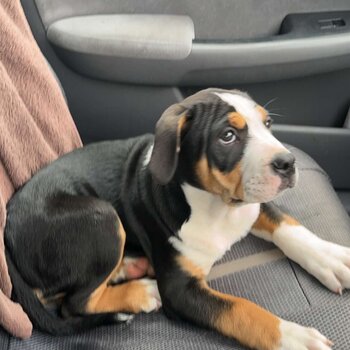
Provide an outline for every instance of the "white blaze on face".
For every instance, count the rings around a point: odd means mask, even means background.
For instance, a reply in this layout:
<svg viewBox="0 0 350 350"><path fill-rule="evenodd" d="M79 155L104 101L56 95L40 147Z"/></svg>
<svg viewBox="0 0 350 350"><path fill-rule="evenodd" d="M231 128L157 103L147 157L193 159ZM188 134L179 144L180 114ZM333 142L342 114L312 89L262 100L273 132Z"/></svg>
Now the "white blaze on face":
<svg viewBox="0 0 350 350"><path fill-rule="evenodd" d="M246 145L242 159L242 173L244 192L244 200L247 202L266 202L272 200L278 194L281 183L281 178L273 172L270 165L272 160L277 153L289 152L270 132L265 126L262 121L262 116L257 104L249 98L239 94L231 93L216 93L223 101L234 107L236 111L242 115L245 119L248 127L247 145Z"/></svg>

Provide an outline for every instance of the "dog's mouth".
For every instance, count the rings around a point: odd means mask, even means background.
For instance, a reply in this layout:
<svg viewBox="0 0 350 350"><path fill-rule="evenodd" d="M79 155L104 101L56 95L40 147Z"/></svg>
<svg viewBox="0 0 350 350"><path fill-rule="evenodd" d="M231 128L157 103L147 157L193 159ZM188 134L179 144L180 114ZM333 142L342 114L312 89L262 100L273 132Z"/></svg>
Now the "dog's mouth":
<svg viewBox="0 0 350 350"><path fill-rule="evenodd" d="M245 202L241 199L235 198L229 195L231 194L227 193L223 193L225 194L221 195L221 199L222 199L224 203L230 206L236 206L243 203Z"/></svg>
<svg viewBox="0 0 350 350"><path fill-rule="evenodd" d="M297 171L295 171L295 173L288 177L286 177L282 178L281 184L279 188L279 192L281 192L285 190L286 189L295 187L297 181L298 175Z"/></svg>
<svg viewBox="0 0 350 350"><path fill-rule="evenodd" d="M230 206L237 206L241 205L245 203L259 203L268 202L275 199L284 192L287 188L292 188L296 185L298 178L298 174L297 170L292 175L280 177L280 176L267 177L262 179L254 180L255 184L257 182L263 183L259 186L252 186L251 184L247 186L248 192L244 191L244 198L238 198L232 195L232 192L228 191L223 191L225 192L221 194L221 198L224 203Z"/></svg>
<svg viewBox="0 0 350 350"><path fill-rule="evenodd" d="M231 198L230 200L230 204L233 205L235 205L243 203L243 200L239 199Z"/></svg>
<svg viewBox="0 0 350 350"><path fill-rule="evenodd" d="M235 206L239 204L243 203L243 200L236 198L232 197L232 194L228 191L224 191L220 196L223 202L228 205L233 206Z"/></svg>

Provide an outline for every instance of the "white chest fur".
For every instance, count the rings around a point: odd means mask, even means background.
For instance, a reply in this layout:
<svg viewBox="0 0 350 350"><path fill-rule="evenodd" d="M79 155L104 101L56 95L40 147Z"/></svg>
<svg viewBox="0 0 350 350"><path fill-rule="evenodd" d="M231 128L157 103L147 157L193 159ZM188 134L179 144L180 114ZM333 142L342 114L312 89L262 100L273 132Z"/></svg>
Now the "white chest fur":
<svg viewBox="0 0 350 350"><path fill-rule="evenodd" d="M227 250L236 242L245 236L249 231L259 214L260 204L249 204L236 207L232 207L225 204L220 197L198 189L186 184L182 186L187 201L191 208L191 215L188 221L182 225L177 237L170 238L170 241L176 249L207 273L215 262L222 257Z"/></svg>

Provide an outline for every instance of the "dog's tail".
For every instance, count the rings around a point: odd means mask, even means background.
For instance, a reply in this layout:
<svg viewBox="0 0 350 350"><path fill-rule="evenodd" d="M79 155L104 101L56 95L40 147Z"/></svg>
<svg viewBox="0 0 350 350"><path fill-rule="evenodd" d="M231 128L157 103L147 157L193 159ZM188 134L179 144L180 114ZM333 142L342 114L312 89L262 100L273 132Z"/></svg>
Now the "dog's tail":
<svg viewBox="0 0 350 350"><path fill-rule="evenodd" d="M74 317L64 319L47 310L42 304L29 285L24 280L17 269L8 251L6 251L6 257L9 273L12 281L15 299L19 302L30 318L35 328L41 331L54 335L67 335L76 333L106 324L127 322L132 319L133 316L120 313L105 313Z"/></svg>

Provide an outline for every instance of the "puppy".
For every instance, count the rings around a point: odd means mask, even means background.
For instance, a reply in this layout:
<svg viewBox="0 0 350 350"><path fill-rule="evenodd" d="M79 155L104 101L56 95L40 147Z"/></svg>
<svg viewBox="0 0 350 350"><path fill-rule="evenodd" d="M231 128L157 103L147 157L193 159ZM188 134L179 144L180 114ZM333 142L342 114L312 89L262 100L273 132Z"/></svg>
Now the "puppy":
<svg viewBox="0 0 350 350"><path fill-rule="evenodd" d="M37 328L53 334L68 334L98 325L129 320L129 314L156 310L162 304L165 315L216 330L226 336L236 339L250 348L261 350L330 350L331 342L317 331L281 319L247 300L213 290L206 284L206 276L215 262L235 243L250 232L277 245L287 256L299 264L335 293L341 293L342 289L350 287L350 249L320 239L291 217L279 210L271 201L286 189L295 186L297 175L294 156L270 133L271 119L266 110L257 104L246 94L236 90L209 89L200 92L168 108L157 123L155 136L147 135L126 140L92 144L64 156L36 174L9 202L5 236L8 262L16 299L22 304ZM141 247L153 266L157 281L147 278L115 284L122 261L125 247ZM53 315L44 306L51 300L59 301L61 316Z"/></svg>

